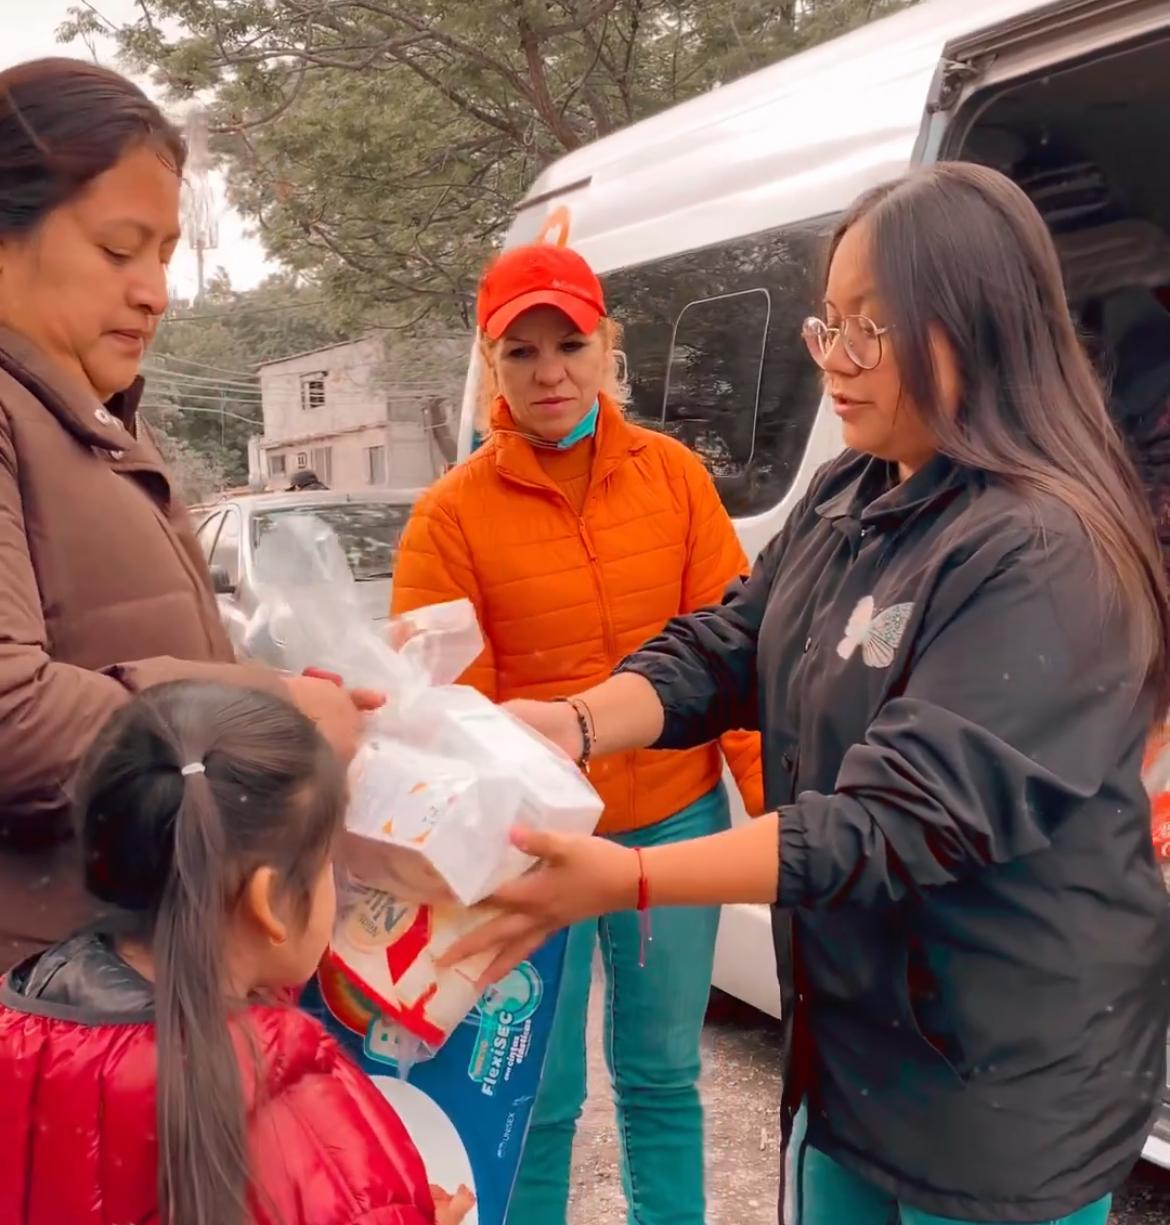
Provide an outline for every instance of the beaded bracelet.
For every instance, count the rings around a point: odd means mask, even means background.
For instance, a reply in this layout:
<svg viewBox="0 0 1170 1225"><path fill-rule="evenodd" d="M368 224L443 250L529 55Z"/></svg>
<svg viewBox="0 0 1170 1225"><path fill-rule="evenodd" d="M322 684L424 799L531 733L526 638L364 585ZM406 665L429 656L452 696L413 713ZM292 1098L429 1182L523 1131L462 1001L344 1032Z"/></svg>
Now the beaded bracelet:
<svg viewBox="0 0 1170 1225"><path fill-rule="evenodd" d="M591 711L586 703L582 699L575 697L562 697L555 700L569 705L575 713L582 739L582 752L576 763L580 769L587 773L596 740L596 733Z"/></svg>

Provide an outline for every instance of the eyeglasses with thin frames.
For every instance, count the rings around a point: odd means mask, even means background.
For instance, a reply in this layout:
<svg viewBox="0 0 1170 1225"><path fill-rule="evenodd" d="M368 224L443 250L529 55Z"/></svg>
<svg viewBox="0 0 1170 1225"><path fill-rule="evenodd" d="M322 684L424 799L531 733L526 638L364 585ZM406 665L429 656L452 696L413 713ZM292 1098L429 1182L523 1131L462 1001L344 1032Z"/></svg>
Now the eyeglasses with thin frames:
<svg viewBox="0 0 1170 1225"><path fill-rule="evenodd" d="M890 331L890 327L880 327L864 315L844 316L838 325L831 325L816 316L807 318L802 325L802 336L814 361L823 369L839 338L845 354L851 362L861 370L872 370L880 364L883 354L883 339Z"/></svg>

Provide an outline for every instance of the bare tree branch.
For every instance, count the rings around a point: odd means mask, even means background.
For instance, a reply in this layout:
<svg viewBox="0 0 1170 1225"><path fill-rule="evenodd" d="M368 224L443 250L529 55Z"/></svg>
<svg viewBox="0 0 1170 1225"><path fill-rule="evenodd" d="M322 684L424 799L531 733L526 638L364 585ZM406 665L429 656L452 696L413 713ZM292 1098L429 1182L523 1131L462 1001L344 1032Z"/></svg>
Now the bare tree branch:
<svg viewBox="0 0 1170 1225"><path fill-rule="evenodd" d="M293 107L300 98L305 82L307 73L303 64L294 78L292 89L277 107L256 118L248 120L238 119L228 125L210 127L211 133L220 135L227 134L239 134L247 130L264 127L280 118Z"/></svg>
<svg viewBox="0 0 1170 1225"><path fill-rule="evenodd" d="M519 21L520 42L527 61L534 109L564 149L571 150L580 146L580 140L568 122L563 111L557 108L548 89L540 51L540 41L525 17L521 15Z"/></svg>
<svg viewBox="0 0 1170 1225"><path fill-rule="evenodd" d="M455 90L415 61L409 58L399 61L416 75L434 88L450 101L466 113L513 140L522 143L524 135L515 126L481 108L462 92Z"/></svg>
<svg viewBox="0 0 1170 1225"><path fill-rule="evenodd" d="M528 83L507 63L488 54L481 48L441 28L428 23L410 12L398 6L387 7L372 0L348 0L349 5L399 22L420 33L424 33L437 44L447 48L506 80L518 92L530 98Z"/></svg>
<svg viewBox="0 0 1170 1225"><path fill-rule="evenodd" d="M591 84L593 75L604 54L604 45L610 17L607 15L600 33L597 37L587 28L582 32L586 48L590 51L592 57L585 71L570 91L561 109L566 109L576 93L580 91L592 115L599 134L611 132L615 127L608 107L600 91Z"/></svg>
<svg viewBox="0 0 1170 1225"><path fill-rule="evenodd" d="M542 41L581 32L607 16L617 7L620 0L595 0L594 4L578 14L571 20L533 28L533 33L538 40Z"/></svg>

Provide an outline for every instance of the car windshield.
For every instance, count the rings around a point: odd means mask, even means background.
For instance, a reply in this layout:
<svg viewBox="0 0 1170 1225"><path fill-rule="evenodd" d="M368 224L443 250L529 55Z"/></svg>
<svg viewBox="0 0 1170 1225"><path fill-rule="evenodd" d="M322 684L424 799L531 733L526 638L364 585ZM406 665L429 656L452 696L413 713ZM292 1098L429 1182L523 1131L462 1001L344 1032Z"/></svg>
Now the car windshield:
<svg viewBox="0 0 1170 1225"><path fill-rule="evenodd" d="M330 526L336 534L355 578L359 581L389 577L393 573L400 538L411 511L411 505L379 502L315 505L283 507L255 514L252 519L252 544L254 550L279 518L291 515L313 515Z"/></svg>

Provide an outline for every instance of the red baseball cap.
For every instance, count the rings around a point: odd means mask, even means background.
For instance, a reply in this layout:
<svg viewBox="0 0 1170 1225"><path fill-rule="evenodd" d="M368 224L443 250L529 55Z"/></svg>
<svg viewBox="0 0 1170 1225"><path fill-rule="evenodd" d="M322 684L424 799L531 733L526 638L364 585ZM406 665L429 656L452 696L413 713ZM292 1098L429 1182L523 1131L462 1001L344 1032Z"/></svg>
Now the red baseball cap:
<svg viewBox="0 0 1170 1225"><path fill-rule="evenodd" d="M583 258L570 248L544 243L513 248L500 255L486 269L480 282L477 299L477 322L481 331L493 340L498 339L521 314L537 306L550 306L561 310L584 335L592 333L606 312L602 287L596 275Z"/></svg>

